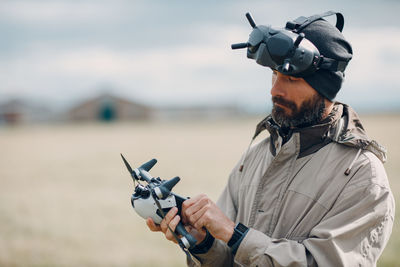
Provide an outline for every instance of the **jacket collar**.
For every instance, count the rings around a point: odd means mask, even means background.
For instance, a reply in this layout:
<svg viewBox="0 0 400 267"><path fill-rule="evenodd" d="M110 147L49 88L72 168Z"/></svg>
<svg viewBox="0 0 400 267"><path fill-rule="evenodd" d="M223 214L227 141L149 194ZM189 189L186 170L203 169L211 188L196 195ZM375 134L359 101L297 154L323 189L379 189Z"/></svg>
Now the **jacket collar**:
<svg viewBox="0 0 400 267"><path fill-rule="evenodd" d="M314 153L324 146L333 141L344 145L370 151L376 155L382 162L386 162L386 149L375 141L368 138L359 118L356 112L349 106L336 101L331 113L322 121L318 124L302 128L293 128L287 135L283 134L278 124L273 120L270 114L257 125L253 140L264 130L268 130L270 134L270 148L271 152L275 157L277 148L290 139L293 133L299 133L300 137L300 150L299 157L303 157L308 155ZM340 120L344 123L339 123Z"/></svg>
<svg viewBox="0 0 400 267"><path fill-rule="evenodd" d="M275 157L278 146L279 147L288 141L294 133L299 133L300 137L300 149L299 158L313 153L332 141L331 135L333 137L338 119L342 116L343 110L343 106L336 102L331 113L322 121L319 124L301 128L293 128L287 133L283 133L277 123L273 119L271 115L268 116L257 125L253 139L263 131L268 130L270 134L270 140L271 138L270 147L271 152Z"/></svg>

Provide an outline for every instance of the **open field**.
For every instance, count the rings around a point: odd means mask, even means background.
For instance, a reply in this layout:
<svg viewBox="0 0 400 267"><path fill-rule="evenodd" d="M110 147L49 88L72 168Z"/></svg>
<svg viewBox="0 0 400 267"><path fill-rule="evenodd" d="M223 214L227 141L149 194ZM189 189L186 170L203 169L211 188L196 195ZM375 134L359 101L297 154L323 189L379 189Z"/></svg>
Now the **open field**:
<svg viewBox="0 0 400 267"><path fill-rule="evenodd" d="M0 129L0 266L185 266L185 256L179 249L156 233L149 232L143 220L135 214L130 205L130 196L133 190L131 179L118 154L122 152L134 166L156 157L159 162L153 169L152 174L166 179L178 175L183 179L174 189L178 194L191 196L205 192L215 200L223 187L230 171L248 145L258 118L221 121L167 123L107 124L73 125L55 125L4 127ZM400 115L361 116L365 127L370 136L388 148L388 161L386 167L396 201L400 204L400 137ZM380 261L378 266L400 266L398 254L400 250L400 225L396 219L391 239Z"/></svg>

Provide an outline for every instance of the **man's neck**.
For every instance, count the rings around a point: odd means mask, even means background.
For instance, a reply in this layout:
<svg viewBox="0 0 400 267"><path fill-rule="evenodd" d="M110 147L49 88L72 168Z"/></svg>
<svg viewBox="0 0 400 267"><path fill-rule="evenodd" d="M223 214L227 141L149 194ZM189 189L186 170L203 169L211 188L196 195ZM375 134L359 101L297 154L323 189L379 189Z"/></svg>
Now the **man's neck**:
<svg viewBox="0 0 400 267"><path fill-rule="evenodd" d="M324 99L325 103L325 110L323 115L322 120L326 118L332 111L334 105L335 104L327 99Z"/></svg>

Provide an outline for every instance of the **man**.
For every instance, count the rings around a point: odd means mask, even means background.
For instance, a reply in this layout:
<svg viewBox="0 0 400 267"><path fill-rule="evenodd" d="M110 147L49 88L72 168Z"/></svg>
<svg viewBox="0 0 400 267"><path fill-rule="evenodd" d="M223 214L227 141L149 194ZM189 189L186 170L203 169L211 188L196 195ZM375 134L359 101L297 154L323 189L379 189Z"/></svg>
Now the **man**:
<svg viewBox="0 0 400 267"><path fill-rule="evenodd" d="M394 201L383 165L385 158L385 150L374 141L369 140L356 113L349 106L333 101L344 80L344 71L320 69L303 77L290 76L273 69L271 94L273 103L272 113L258 125L255 136L264 130L269 130L270 137L251 147L231 173L228 183L216 204L205 195L200 195L183 202L182 219L173 208L158 227L150 218L146 223L152 231L162 231L168 240L175 241L167 226L174 230L180 219L199 242L192 252L202 266L318 266L374 266L390 236L394 217ZM339 30L323 19L318 18L300 31L316 46L321 55L334 60L348 62L352 56L352 49ZM195 265L195 261L189 261L188 265Z"/></svg>

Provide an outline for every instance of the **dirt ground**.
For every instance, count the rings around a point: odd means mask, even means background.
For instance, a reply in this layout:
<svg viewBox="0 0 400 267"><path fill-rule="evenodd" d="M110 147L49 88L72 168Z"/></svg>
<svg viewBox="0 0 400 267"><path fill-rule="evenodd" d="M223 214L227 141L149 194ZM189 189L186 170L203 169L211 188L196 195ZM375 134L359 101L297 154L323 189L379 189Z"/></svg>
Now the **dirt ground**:
<svg viewBox="0 0 400 267"><path fill-rule="evenodd" d="M131 209L130 200L134 185L119 155L122 152L134 167L152 158L157 158L158 162L151 173L164 179L180 176L181 181L174 190L180 195L193 196L200 193L206 193L216 200L222 190L230 171L246 148L253 133L255 125L260 118L219 121L200 121L67 125L45 125L9 127L0 127L0 266L185 266L185 256L175 245L167 241L157 233L149 232L143 220ZM388 161L385 166L398 204L400 197L400 142L398 136L400 132L400 115L361 116L369 136L375 139L388 148ZM400 249L400 226L396 219L391 239L379 262L379 266L399 266L397 254Z"/></svg>

